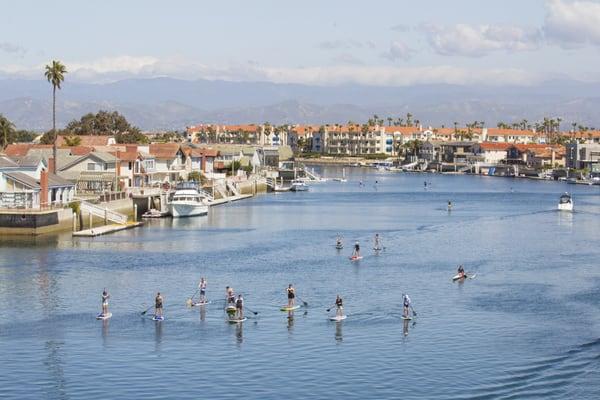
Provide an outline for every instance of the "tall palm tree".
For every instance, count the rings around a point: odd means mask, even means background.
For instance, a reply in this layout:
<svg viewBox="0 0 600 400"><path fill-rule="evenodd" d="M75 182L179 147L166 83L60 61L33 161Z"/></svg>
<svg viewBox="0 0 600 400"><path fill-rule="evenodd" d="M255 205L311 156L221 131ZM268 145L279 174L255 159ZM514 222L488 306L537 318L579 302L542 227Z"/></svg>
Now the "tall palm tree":
<svg viewBox="0 0 600 400"><path fill-rule="evenodd" d="M59 61L53 60L51 64L45 66L45 76L52 85L53 89L53 129L52 131L54 136L53 145L53 156L54 160L53 173L56 174L57 164L57 144L56 123L56 89L61 89L61 84L64 80L64 76L67 72L66 67Z"/></svg>
<svg viewBox="0 0 600 400"><path fill-rule="evenodd" d="M2 133L3 139L3 147L1 148L5 148L8 144L8 135L14 131L15 125L9 120L1 114L0 115L0 132Z"/></svg>

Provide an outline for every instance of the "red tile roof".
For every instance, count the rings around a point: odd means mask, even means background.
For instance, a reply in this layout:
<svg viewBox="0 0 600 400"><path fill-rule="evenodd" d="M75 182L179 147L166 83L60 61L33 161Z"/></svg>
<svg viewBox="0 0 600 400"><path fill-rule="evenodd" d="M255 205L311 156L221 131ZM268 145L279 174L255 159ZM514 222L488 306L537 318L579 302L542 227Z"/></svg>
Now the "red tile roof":
<svg viewBox="0 0 600 400"><path fill-rule="evenodd" d="M111 136L92 135L79 135L80 141L80 145L87 146L104 146L108 145L108 142ZM61 146L65 145L64 135L59 135L57 139L57 146Z"/></svg>
<svg viewBox="0 0 600 400"><path fill-rule="evenodd" d="M483 143L479 143L479 147L483 150L496 151L506 151L513 144L509 143L485 142L481 142Z"/></svg>
<svg viewBox="0 0 600 400"><path fill-rule="evenodd" d="M149 144L149 153L157 159L174 159L176 156L180 148L180 145L175 143L159 143L155 144Z"/></svg>
<svg viewBox="0 0 600 400"><path fill-rule="evenodd" d="M540 135L530 130L505 129L501 128L488 128L487 131L488 136L492 135L493 136L538 136Z"/></svg>

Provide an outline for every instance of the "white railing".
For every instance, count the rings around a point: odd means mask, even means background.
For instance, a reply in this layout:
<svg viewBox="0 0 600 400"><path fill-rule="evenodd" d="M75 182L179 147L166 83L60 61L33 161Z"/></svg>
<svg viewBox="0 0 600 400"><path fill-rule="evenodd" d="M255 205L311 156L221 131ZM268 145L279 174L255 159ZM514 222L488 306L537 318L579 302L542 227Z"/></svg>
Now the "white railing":
<svg viewBox="0 0 600 400"><path fill-rule="evenodd" d="M120 224L126 224L128 219L126 215L92 204L82 200L80 203L80 210L87 212L95 216L100 218L104 218L112 222Z"/></svg>
<svg viewBox="0 0 600 400"><path fill-rule="evenodd" d="M232 195L238 196L241 194L233 182L227 181L226 182L226 188L228 188L234 194Z"/></svg>

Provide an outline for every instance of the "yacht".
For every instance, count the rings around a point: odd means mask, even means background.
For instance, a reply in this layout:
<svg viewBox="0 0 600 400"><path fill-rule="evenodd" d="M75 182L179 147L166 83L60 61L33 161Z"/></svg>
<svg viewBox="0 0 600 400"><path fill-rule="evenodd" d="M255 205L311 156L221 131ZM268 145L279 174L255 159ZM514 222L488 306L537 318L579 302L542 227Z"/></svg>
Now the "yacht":
<svg viewBox="0 0 600 400"><path fill-rule="evenodd" d="M169 212L172 217L186 217L206 215L208 214L208 205L209 203L207 197L198 190L198 186L196 182L182 182L177 185L174 193L167 203Z"/></svg>
<svg viewBox="0 0 600 400"><path fill-rule="evenodd" d="M308 191L308 186L304 180L298 179L294 179L291 183L291 190L296 192L301 191Z"/></svg>
<svg viewBox="0 0 600 400"><path fill-rule="evenodd" d="M563 211L572 211L573 209L573 202L571 196L566 192L559 198L558 210Z"/></svg>

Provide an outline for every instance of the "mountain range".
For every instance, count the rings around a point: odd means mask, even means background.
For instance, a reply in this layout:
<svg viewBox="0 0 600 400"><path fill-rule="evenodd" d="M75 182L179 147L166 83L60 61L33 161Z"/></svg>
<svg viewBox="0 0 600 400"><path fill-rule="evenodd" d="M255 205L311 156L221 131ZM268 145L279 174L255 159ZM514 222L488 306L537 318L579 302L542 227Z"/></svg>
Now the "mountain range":
<svg viewBox="0 0 600 400"><path fill-rule="evenodd" d="M329 87L261 82L241 82L196 80L192 81L168 78L130 79L109 83L95 83L65 82L57 97L57 124L62 126L86 113L101 110L118 110L131 122L144 130L184 129L188 125L200 123L261 123L267 121L273 124L292 123L329 123L364 122L375 113L381 117L405 118L408 112L427 126L452 126L455 120L462 125L475 120L485 121L488 126L495 126L498 121L511 122L523 120L536 121L545 117L560 117L564 121L562 129L569 129L572 121L589 126L600 126L600 84L590 84L577 81L554 81L532 86L495 86L421 85L406 87L383 87L350 85ZM14 122L18 129L47 130L51 127L51 87L45 80L0 79L0 112Z"/></svg>

